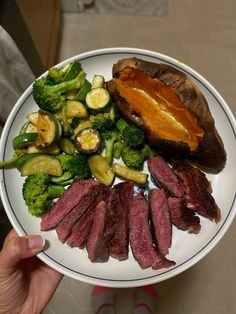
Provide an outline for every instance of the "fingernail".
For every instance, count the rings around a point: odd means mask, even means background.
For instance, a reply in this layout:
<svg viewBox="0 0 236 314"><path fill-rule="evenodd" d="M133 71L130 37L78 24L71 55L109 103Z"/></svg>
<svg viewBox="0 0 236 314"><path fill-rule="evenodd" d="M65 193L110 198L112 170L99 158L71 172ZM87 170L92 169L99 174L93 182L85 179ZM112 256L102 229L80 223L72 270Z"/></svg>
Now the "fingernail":
<svg viewBox="0 0 236 314"><path fill-rule="evenodd" d="M28 237L28 245L31 250L38 250L42 249L45 243L45 239L42 236L38 235L33 235Z"/></svg>

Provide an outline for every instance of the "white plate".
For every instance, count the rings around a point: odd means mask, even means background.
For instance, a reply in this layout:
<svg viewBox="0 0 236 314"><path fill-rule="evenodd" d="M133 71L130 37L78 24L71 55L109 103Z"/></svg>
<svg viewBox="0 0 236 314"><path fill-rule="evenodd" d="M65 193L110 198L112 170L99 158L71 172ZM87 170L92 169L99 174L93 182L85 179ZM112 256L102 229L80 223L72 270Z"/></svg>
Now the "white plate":
<svg viewBox="0 0 236 314"><path fill-rule="evenodd" d="M201 218L202 229L199 235L191 235L186 232L180 231L173 227L173 243L168 257L176 261L176 267L155 271L150 268L142 270L130 252L128 260L120 262L112 258L106 263L91 263L87 257L86 250L73 249L60 243L56 236L55 231L45 232L40 232L40 219L32 216L28 213L21 194L23 179L16 169L0 170L0 177L1 195L6 212L14 228L20 235L29 234L41 234L48 240L49 246L46 250L38 255L41 260L65 275L81 281L93 284L115 287L134 287L159 282L175 276L192 266L205 256L221 239L229 227L235 215L236 208L235 203L236 176L232 174L235 172L236 148L236 124L233 116L229 108L223 99L213 86L194 70L182 63L167 56L152 51L130 48L108 48L84 53L64 61L60 65L75 59L80 60L83 68L88 75L90 81L94 74L103 74L108 81L111 77L112 65L122 58L135 56L150 61L166 63L176 67L189 75L205 96L215 120L216 126L223 140L227 154L227 164L223 171L217 175L207 175L212 184L214 197L223 214L220 224L213 223L206 219ZM12 145L12 139L19 131L26 119L27 114L38 109L32 98L32 86L30 86L20 98L14 107L6 123L1 140L0 161L10 158L13 152Z"/></svg>

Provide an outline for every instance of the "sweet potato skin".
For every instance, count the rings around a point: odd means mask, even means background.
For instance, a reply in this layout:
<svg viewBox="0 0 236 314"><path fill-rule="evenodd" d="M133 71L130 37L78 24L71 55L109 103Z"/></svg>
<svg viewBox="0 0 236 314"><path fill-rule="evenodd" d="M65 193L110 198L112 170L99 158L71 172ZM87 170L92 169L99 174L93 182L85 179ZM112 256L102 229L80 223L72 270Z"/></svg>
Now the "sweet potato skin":
<svg viewBox="0 0 236 314"><path fill-rule="evenodd" d="M226 154L222 140L215 127L214 120L209 109L208 103L199 89L190 79L187 75L174 67L166 64L160 64L147 61L136 58L129 58L118 61L113 67L113 77L118 76L120 71L125 68L129 67L143 71L147 75L153 78L157 78L174 89L175 92L187 109L194 114L197 119L199 124L204 129L204 136L195 152L190 152L188 145L185 143L166 140L157 137L152 134L152 130L148 129L144 123L141 117L137 115L131 105L123 98L119 94L112 79L107 84L110 94L119 107L122 113L128 120L141 128L145 131L148 142L167 158L186 157L203 170L212 173L218 173L224 168L226 161Z"/></svg>

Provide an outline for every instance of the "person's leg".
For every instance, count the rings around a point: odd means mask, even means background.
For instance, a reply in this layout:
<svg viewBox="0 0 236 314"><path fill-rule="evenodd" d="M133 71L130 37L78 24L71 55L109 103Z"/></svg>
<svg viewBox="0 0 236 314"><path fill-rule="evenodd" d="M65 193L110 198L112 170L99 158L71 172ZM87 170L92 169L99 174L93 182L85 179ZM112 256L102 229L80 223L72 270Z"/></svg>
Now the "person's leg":
<svg viewBox="0 0 236 314"><path fill-rule="evenodd" d="M157 299L157 293L156 289L154 285L147 285L149 286L145 286L137 288L135 294L135 302L133 310L133 314L154 314L156 309Z"/></svg>
<svg viewBox="0 0 236 314"><path fill-rule="evenodd" d="M92 301L91 299L92 303L93 313L96 314L115 314L114 301L114 290L111 288L96 286L95 286L92 291L92 296L91 294Z"/></svg>

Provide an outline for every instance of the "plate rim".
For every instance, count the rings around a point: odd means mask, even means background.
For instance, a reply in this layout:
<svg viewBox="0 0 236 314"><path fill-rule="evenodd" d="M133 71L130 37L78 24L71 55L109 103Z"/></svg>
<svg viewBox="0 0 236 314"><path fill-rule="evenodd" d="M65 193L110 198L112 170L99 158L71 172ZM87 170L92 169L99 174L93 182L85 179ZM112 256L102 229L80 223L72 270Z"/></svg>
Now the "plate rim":
<svg viewBox="0 0 236 314"><path fill-rule="evenodd" d="M236 198L236 192L235 194L231 206L225 219L220 228L201 250L200 250L182 263L173 268L168 269L160 274L136 279L121 280L101 278L80 273L74 270L72 270L56 261L46 253L42 252L37 255L40 259L53 268L67 276L87 283L113 287L135 287L140 285L163 281L179 274L193 266L211 251L219 242L226 233L236 214L235 202ZM144 57L151 57L162 60L194 77L198 81L209 91L224 112L230 125L236 139L236 124L234 116L228 105L213 85L194 69L182 62L167 55L155 51L137 48L121 47L112 47L93 50L70 57L55 65L59 67L66 63L77 59L82 61L83 60L107 54L120 54L141 55ZM0 147L4 147L4 138L6 143L10 130L18 111L21 107L26 99L32 95L32 83L25 91L18 100L12 110L7 120L1 135ZM15 218L14 220L8 209L6 210L11 203L6 194L4 183L5 173L5 169L0 169L0 191L3 204L8 217L13 227L19 235L23 235L27 234L23 228L15 215L13 208L10 209ZM6 152L5 149L0 151L0 157L4 158ZM45 71L40 77L45 75L48 71ZM7 205L6 198L9 200ZM158 277L158 280L153 279Z"/></svg>

